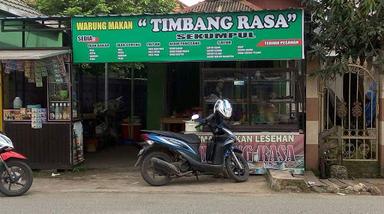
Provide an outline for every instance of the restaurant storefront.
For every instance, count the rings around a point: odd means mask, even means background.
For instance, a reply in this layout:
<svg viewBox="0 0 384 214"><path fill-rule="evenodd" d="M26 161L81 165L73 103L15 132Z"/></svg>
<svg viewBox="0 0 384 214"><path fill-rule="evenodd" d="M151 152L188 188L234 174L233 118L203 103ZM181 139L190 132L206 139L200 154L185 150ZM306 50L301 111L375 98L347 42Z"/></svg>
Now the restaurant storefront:
<svg viewBox="0 0 384 214"><path fill-rule="evenodd" d="M128 99L139 100L140 104L125 103L131 105L129 119L123 125L131 129L120 134L138 140L137 129L160 129L180 132L193 131L200 136L203 143L201 149L202 159L211 135L205 130L191 130L189 120L192 114L206 115L210 113L214 100L221 97L230 99L235 111L229 123L237 135L239 144L254 173L265 173L265 168L288 169L301 174L304 168L318 172L324 146L329 139L338 141L337 152L332 154L341 154L342 164L348 167L354 177L359 176L371 177L384 174L383 117L383 77L380 66L362 62L352 61L346 73L331 81L321 81L310 74L319 69L322 63L317 60L304 60L304 18L302 9L248 11L239 13L234 12L210 13L204 10L211 9L215 2L207 1L205 5L198 5L187 10L195 13L164 15L110 16L74 17L70 27L70 17L1 18L0 46L2 87L1 100L2 130L13 139L17 150L29 157L33 168L70 168L83 161L83 152L88 144L83 145L81 126L88 135L92 135L86 122L95 118L92 106L103 99L114 98L123 95ZM85 80L80 78L79 88L75 87L83 72L75 72L92 64L89 74L96 73L94 65L107 68L114 64L140 63L145 68L130 77L108 82L108 72L104 79L97 75ZM243 6L240 1L233 3L233 7L245 10L257 10ZM322 136L335 126L339 126L326 141ZM72 48L67 33L70 29L73 33ZM44 23L25 28L21 27L35 22ZM274 9L287 8L275 5ZM328 157L332 163L336 157ZM113 94L117 87L120 92ZM20 28L14 29L16 23Z"/></svg>
<svg viewBox="0 0 384 214"><path fill-rule="evenodd" d="M177 131L185 131L185 123L194 112L204 116L211 113L214 102L219 98L228 98L234 107L233 116L228 122L237 134L240 147L249 163L253 173L260 174L265 173L265 168L290 169L296 173L304 173L305 104L304 39L304 15L301 9L258 11L235 13L201 13L162 15L116 16L100 16L74 17L72 21L73 57L75 64L84 63L145 63L148 74L148 84L146 129L163 129ZM204 160L204 151L210 137L207 130L195 130L202 140L201 153Z"/></svg>

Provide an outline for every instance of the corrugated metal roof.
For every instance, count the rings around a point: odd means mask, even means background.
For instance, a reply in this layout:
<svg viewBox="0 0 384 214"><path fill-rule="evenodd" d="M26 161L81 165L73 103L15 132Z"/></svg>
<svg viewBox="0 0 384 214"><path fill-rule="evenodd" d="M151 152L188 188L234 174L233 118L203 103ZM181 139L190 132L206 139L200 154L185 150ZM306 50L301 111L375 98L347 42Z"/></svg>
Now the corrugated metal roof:
<svg viewBox="0 0 384 214"><path fill-rule="evenodd" d="M277 10L293 8L303 8L304 6L304 5L301 0L246 0L250 3L257 6L257 7L262 8L268 10Z"/></svg>
<svg viewBox="0 0 384 214"><path fill-rule="evenodd" d="M72 18L68 16L54 15L52 16L35 16L29 17L25 16L13 17L0 17L0 20L27 20L31 21L40 20L66 20L70 21L70 18Z"/></svg>
<svg viewBox="0 0 384 214"><path fill-rule="evenodd" d="M245 11L250 11L261 10L263 9L256 6L256 5L252 4L245 0L206 0L204 1L199 3L193 6L186 8L185 8L183 12L226 12Z"/></svg>
<svg viewBox="0 0 384 214"><path fill-rule="evenodd" d="M183 9L187 7L185 4L178 0L176 2L176 6L173 10L173 12L179 12L183 10Z"/></svg>
<svg viewBox="0 0 384 214"><path fill-rule="evenodd" d="M71 52L68 50L0 50L0 60L38 60L56 56L69 53Z"/></svg>
<svg viewBox="0 0 384 214"><path fill-rule="evenodd" d="M44 15L35 9L27 5L24 1L20 0L0 0L0 10L7 12L16 16L22 16L31 17L38 16L42 16Z"/></svg>

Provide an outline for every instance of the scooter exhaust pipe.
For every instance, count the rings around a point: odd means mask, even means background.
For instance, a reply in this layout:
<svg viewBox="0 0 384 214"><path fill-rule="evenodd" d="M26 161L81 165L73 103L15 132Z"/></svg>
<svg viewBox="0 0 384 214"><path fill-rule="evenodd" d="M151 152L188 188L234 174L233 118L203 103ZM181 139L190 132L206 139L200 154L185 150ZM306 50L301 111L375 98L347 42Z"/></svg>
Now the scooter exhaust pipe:
<svg viewBox="0 0 384 214"><path fill-rule="evenodd" d="M154 168L164 173L167 173L171 175L178 175L180 174L180 170L174 165L172 164L155 157L150 159L153 164Z"/></svg>

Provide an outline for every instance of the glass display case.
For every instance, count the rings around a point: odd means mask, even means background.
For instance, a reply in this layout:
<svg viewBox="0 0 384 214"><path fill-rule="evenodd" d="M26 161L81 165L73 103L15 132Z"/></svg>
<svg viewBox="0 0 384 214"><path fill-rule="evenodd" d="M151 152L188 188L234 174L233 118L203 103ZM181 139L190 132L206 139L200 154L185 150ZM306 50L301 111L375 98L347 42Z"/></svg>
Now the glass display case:
<svg viewBox="0 0 384 214"><path fill-rule="evenodd" d="M295 122L297 105L294 92L295 92L295 79L294 72L290 70L278 70L275 69L271 70L250 70L250 122L251 125L260 124L287 124Z"/></svg>
<svg viewBox="0 0 384 214"><path fill-rule="evenodd" d="M49 114L48 119L50 121L67 121L71 120L71 95L70 91L71 91L70 83L71 79L69 70L64 62L58 63L53 63L52 69L49 71L48 80L48 86L47 90L48 96L48 110Z"/></svg>
<svg viewBox="0 0 384 214"><path fill-rule="evenodd" d="M303 102L302 97L298 97L295 93L298 87L296 75L297 71L293 69L275 68L257 68L253 69L237 68L228 68L224 69L218 68L204 68L202 71L202 104L206 115L212 111L213 105L218 98L224 98L229 99L233 107L233 115L230 122L234 129L238 131L276 130L277 131L293 130L298 129L298 118L299 104Z"/></svg>
<svg viewBox="0 0 384 214"><path fill-rule="evenodd" d="M72 119L78 119L79 105L79 98L78 100L79 89L78 74L74 68L71 72L68 72L72 69L69 67L71 66L70 62L61 62L54 64L48 76L48 85L47 89L48 99L48 110L49 114L48 121L69 121Z"/></svg>
<svg viewBox="0 0 384 214"><path fill-rule="evenodd" d="M238 70L227 69L217 72L212 70L204 73L203 89L204 93L203 99L204 105L204 112L212 111L213 106L218 98L226 98L230 100L233 107L233 114L232 118L234 126L235 125L249 124L248 115L248 77L247 72L242 71Z"/></svg>

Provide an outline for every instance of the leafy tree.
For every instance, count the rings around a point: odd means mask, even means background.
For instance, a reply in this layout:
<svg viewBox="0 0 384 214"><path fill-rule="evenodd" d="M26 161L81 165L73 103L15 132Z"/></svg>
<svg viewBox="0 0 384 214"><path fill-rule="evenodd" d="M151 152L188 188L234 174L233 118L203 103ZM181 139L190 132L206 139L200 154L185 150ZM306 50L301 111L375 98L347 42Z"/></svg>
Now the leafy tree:
<svg viewBox="0 0 384 214"><path fill-rule="evenodd" d="M109 7L105 0L36 0L35 6L38 10L47 15L84 15L101 14L105 14L111 12L111 7Z"/></svg>
<svg viewBox="0 0 384 214"><path fill-rule="evenodd" d="M326 63L324 68L316 73L318 75L324 78L334 77L337 73L341 73L347 69L348 58L357 59L357 58L371 60L376 56L380 62L384 58L380 52L383 47L384 35L384 0L305 0L305 2L312 13L312 22L311 49L310 54L320 57L322 61ZM328 57L331 55L335 55L335 57Z"/></svg>
<svg viewBox="0 0 384 214"><path fill-rule="evenodd" d="M167 13L173 11L173 10L176 6L176 1L174 0L107 0L108 3L112 8L111 12L119 14L124 13L134 13L138 14L143 13Z"/></svg>
<svg viewBox="0 0 384 214"><path fill-rule="evenodd" d="M43 13L49 15L87 15L104 14L113 13L117 14L126 13L130 14L151 13L166 13L172 11L175 7L177 3L173 0L35 0L35 6Z"/></svg>

